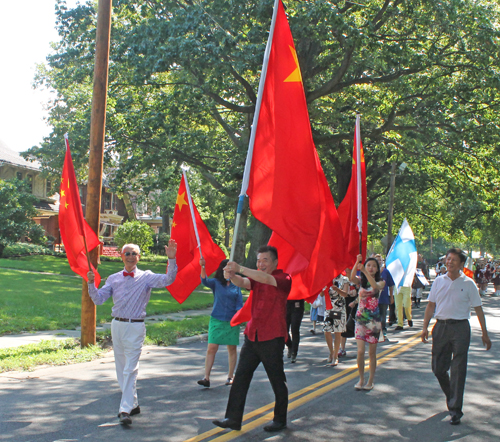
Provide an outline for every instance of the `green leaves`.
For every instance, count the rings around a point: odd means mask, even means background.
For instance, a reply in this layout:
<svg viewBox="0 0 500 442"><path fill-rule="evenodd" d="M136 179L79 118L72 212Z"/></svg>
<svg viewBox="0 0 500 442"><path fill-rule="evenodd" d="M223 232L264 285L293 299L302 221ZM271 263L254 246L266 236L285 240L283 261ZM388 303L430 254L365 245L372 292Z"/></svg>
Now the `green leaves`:
<svg viewBox="0 0 500 442"><path fill-rule="evenodd" d="M354 3L346 2L285 0L285 4L303 75L314 139L336 202L341 202L349 181L355 112L362 113L362 133L368 168L370 232L378 238L386 229L390 163L408 163L407 172L397 179L395 220L408 217L412 226L441 235L467 237L497 219L499 120L499 13L497 1L369 0ZM271 0L248 2L222 0L200 1L147 1L121 0L114 2L106 141L106 171L115 190L175 191L182 162L203 178L192 193L215 194L217 215L232 212L241 180L264 51L272 14ZM75 162L84 176L88 144L96 12L92 3L67 11L60 3L58 28L63 40L48 58L48 67L39 69L36 83L54 88L58 96L50 106L50 121L55 130L40 148L28 152L39 159L50 174L60 170L63 154L62 134L69 130ZM482 204L467 204L471 197Z"/></svg>

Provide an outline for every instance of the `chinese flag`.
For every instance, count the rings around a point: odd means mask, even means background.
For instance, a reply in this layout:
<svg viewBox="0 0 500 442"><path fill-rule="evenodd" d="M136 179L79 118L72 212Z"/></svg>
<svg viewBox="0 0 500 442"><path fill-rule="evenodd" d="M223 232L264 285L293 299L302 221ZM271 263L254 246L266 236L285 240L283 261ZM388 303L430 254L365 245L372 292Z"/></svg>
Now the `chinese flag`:
<svg viewBox="0 0 500 442"><path fill-rule="evenodd" d="M345 244L345 249L350 269L355 264L357 256L360 252L360 229L362 233L361 238L362 242L361 251L364 260L366 256L367 238L367 199L366 176L366 170L364 154L360 137L359 118L357 116L354 140L353 158L351 180L345 196L338 208L338 214L341 220ZM359 140L359 153L357 147L358 138ZM358 169L358 161L360 166Z"/></svg>
<svg viewBox="0 0 500 442"><path fill-rule="evenodd" d="M171 232L171 238L176 240L178 246L176 257L178 268L176 280L166 288L179 303L183 303L200 283L200 273L201 269L199 263L200 255L193 223L193 219L190 210L184 175L181 180L175 207ZM201 247L201 251L206 262L205 267L207 275L212 274L218 267L221 261L227 258L224 253L213 241L209 232L201 218L193 201L192 205Z"/></svg>
<svg viewBox="0 0 500 442"><path fill-rule="evenodd" d="M59 219L59 228L69 264L71 269L87 281L88 281L87 274L89 270L88 261L85 252L84 236L87 243L88 252L98 246L100 242L95 232L92 230L83 217L82 207L68 140L66 138L66 152L61 179L60 194ZM91 264L91 267L95 274L95 285L99 286L101 278L96 269Z"/></svg>
<svg viewBox="0 0 500 442"><path fill-rule="evenodd" d="M250 208L254 216L273 230L269 243L278 249L279 267L292 275L292 289L288 299L306 299L316 295L336 276L345 268L344 246L341 226L332 196L330 191L313 142L309 118L300 69L292 37L281 0L278 7L256 133L249 185L247 192L250 199ZM247 301L242 310L233 318L232 325L240 323L242 318L248 319Z"/></svg>

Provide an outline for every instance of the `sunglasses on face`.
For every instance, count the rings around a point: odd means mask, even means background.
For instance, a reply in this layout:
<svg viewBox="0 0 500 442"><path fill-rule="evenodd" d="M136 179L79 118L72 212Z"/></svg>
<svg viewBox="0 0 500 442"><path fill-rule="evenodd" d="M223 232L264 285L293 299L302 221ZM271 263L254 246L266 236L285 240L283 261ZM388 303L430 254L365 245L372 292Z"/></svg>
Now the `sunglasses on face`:
<svg viewBox="0 0 500 442"><path fill-rule="evenodd" d="M138 253L134 252L126 252L125 251L124 256L128 256L126 257L133 255L131 256L135 256L139 255Z"/></svg>

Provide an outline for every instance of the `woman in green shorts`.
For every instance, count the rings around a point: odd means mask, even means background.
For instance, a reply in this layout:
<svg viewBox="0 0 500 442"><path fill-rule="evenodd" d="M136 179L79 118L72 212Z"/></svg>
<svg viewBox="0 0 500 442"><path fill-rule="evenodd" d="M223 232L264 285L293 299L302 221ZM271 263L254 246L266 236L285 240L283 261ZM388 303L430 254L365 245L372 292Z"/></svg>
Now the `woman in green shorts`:
<svg viewBox="0 0 500 442"><path fill-rule="evenodd" d="M210 385L210 374L219 345L227 345L229 366L228 375L226 385L231 385L233 380L234 371L237 359L237 346L239 343L239 334L240 330L239 326L233 327L230 324L231 319L238 310L242 308L242 296L240 288L223 278L223 269L226 265L228 261L227 259L221 262L215 274L215 278L207 278L205 267L205 259L200 259L201 271L201 283L212 290L214 295L214 301L212 313L210 318L208 344L205 363L205 377L197 382L198 384L208 388Z"/></svg>

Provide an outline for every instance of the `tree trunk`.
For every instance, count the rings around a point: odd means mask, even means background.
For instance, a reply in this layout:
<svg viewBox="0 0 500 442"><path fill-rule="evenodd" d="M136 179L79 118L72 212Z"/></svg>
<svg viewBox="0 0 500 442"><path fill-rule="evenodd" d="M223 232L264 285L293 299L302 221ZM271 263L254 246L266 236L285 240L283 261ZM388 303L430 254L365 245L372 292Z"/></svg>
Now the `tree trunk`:
<svg viewBox="0 0 500 442"><path fill-rule="evenodd" d="M230 239L230 224L225 212L223 212L222 215L223 215L224 231L224 246L227 248L225 249L229 249Z"/></svg>
<svg viewBox="0 0 500 442"><path fill-rule="evenodd" d="M256 252L260 246L267 244L272 234L272 230L260 221L255 220L255 225L250 247L244 266L255 269L256 267Z"/></svg>
<svg viewBox="0 0 500 442"><path fill-rule="evenodd" d="M244 208L241 214L240 221L238 233L238 237L234 239L234 233L233 236L233 242L232 247L235 247L234 260L236 262L241 263L245 262L245 256L247 237L247 224L249 208L248 205L248 198L245 198Z"/></svg>
<svg viewBox="0 0 500 442"><path fill-rule="evenodd" d="M161 208L162 224L162 232L165 233L170 234L170 213L169 209L166 205L165 207Z"/></svg>

